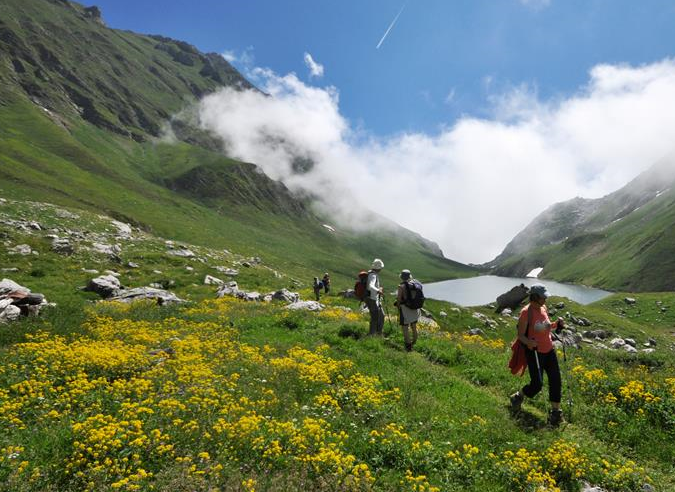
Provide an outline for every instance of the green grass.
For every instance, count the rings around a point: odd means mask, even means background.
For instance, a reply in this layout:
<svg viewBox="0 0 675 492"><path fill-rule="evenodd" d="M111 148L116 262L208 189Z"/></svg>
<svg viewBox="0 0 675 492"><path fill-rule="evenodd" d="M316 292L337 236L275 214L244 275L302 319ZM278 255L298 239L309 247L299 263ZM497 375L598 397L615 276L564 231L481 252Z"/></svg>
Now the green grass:
<svg viewBox="0 0 675 492"><path fill-rule="evenodd" d="M237 423L238 413L211 412L226 399L225 381L205 375L195 381L185 380L177 390L177 401L194 402L174 416L166 413L159 401L172 398L167 381L181 381L181 376L169 376L152 361L149 350L174 346L178 351L165 368L190 368L187 374L210 367L221 379L240 374L232 393L254 403L270 389L279 401L271 406L248 402L270 421L292 423L302 435L301 423L308 417L322 419L324 429L348 434L342 441L326 435L322 442L333 442L342 453L369 467L375 490L411 490L414 484L459 491L521 489L523 477L511 468L503 453L524 448L529 453L565 452L566 464L582 456L582 478L612 490L640 490L648 474L660 491L672 489L674 398L665 380L673 377L671 293L636 294L637 304L628 306L622 299L629 294L618 294L584 307L566 299L551 298L551 305L565 301L563 312L590 319L593 326L642 343L649 337L657 339L657 352L637 356L587 347L568 351L563 406L569 417L566 396L573 395L572 422L554 430L544 425L548 406L544 394L526 403L520 416L509 414L507 396L526 381L507 372L508 344L513 339L515 319L495 315L489 307L464 308L429 299L426 306L438 322L439 330L423 331L414 353L406 354L399 328L386 325L387 339L368 338L366 316L338 312L337 305L357 309L357 302L330 295L321 299L329 307L326 314L286 313L280 304L258 304L227 301L219 306L202 303L214 297L214 287L201 285L205 274L218 275L213 265L231 266L240 256L189 244L206 262L167 256L163 239L135 232L133 241L118 240L122 246L122 266L78 246L75 255L64 257L51 252L45 234L53 228L87 231L92 238L107 239L113 230L108 219L81 211L78 218L60 218L53 207L17 202L0 205L0 216L38 220L46 231L28 233L1 226L11 244L28 243L40 256L10 256L0 248L0 264L17 266L20 272L7 275L58 303L43 316L0 327L0 394L24 405L18 415L27 426L2 425L0 447L21 446L20 459L0 462L1 490L78 490L91 483L91 490L104 490L141 467L154 476L129 479L143 489L206 490L212 487L247 491L246 480L255 480L255 490L347 490L344 477L330 461L308 468L292 459L263 457L277 431L266 425L248 435L217 436L212 428L219 418ZM137 453L141 462L125 471L101 475L82 461L80 477L63 473L76 452L75 442L86 438L78 424L94 425L96 414L110 415L118 422L130 415L121 402L150 407L154 413L137 414L145 436L157 428L174 447L172 457L157 455L159 440L138 448L131 437L120 437L122 447L98 451L114 460ZM176 294L192 301L186 308L139 305L124 309L89 302L97 296L77 290L89 277L81 268L118 269L123 283L132 286L173 279ZM72 396L70 411L60 403L59 390L46 392L43 400L21 397L15 385L37 373L58 385L61 370L75 378L104 376L106 384L131 385L138 378L154 381L152 388L119 396L114 391L92 388ZM349 361L351 367L338 370L346 379L355 372L377 378L376 391L399 390L374 406L356 407L340 377L329 383L313 382L300 376L328 361ZM264 292L284 286L291 280L280 267L269 265L286 276L279 278L265 267L240 268L239 285ZM269 360L292 354L295 346L330 358L301 369L274 369ZM623 400L619 389L636 380L663 400L655 403ZM540 471L550 473L563 490L577 490L581 480L554 466L548 457ZM90 352L87 345L108 340L126 344L116 363L115 352ZM340 394L341 411L317 404L315 398L327 390ZM64 337L62 348L21 346L39 332L43 344ZM260 361L239 358L250 350L230 352L226 347L252 347L267 355ZM494 319L496 328L488 328L472 315L477 312ZM43 363L29 355L35 350L49 361L44 373L34 369ZM209 405L199 404L210 384L217 388ZM482 327L485 337L463 337L468 328ZM585 373L601 368L606 378L590 381ZM477 447L477 455L465 456L464 444ZM603 470L603 459L623 469ZM610 392L620 400L614 405L604 402ZM130 260L141 264L137 270L123 267ZM299 290L303 298L312 298L309 287ZM256 451L257 438L267 439L267 444ZM194 421L199 431L191 431L183 423ZM57 421L47 415L52 409L61 413ZM122 354L138 353L140 359L125 359ZM196 471L211 470L204 475L189 472L193 463ZM190 458L189 464L175 462L175 457ZM117 321L91 320L101 315ZM386 429L393 423L402 435ZM82 369L69 366L84 359ZM447 456L459 450L459 461ZM208 451L208 462L198 455Z"/></svg>

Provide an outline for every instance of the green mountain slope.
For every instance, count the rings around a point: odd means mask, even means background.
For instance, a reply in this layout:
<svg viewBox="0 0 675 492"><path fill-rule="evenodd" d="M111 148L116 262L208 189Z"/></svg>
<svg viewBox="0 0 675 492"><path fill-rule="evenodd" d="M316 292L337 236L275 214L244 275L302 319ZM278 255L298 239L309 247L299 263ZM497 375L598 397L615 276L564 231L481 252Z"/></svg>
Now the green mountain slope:
<svg viewBox="0 0 675 492"><path fill-rule="evenodd" d="M471 268L443 258L437 247L412 232L393 225L366 237L347 231L331 232L322 226L327 220L316 215L307 202L293 196L282 184L270 180L253 165L232 160L222 154L219 141L190 125L189 117L174 117L199 97L221 86L252 87L248 82L218 54L203 54L190 45L159 36L148 36L106 28L96 9L63 0L7 0L0 11L0 194L6 197L41 200L103 212L163 236L259 256L299 276L310 277L325 270L350 278L376 255L384 258L391 276L396 268L411 268L420 278L437 279L475 274ZM160 138L169 118L171 129L179 141L170 144Z"/></svg>
<svg viewBox="0 0 675 492"><path fill-rule="evenodd" d="M502 275L526 275L532 268L543 267L542 276L558 280L583 283L619 290L648 291L675 289L675 156L670 155L617 191L598 200L576 199L554 205L540 215L508 244L503 253L489 264L494 273Z"/></svg>

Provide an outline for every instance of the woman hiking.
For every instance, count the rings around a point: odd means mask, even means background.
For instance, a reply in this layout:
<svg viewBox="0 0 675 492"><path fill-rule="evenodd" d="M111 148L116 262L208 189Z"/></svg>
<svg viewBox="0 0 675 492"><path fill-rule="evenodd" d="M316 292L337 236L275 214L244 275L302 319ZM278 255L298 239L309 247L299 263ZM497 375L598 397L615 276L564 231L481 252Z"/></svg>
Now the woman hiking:
<svg viewBox="0 0 675 492"><path fill-rule="evenodd" d="M381 259L377 258L372 261L371 269L368 273L367 284L367 296L364 300L368 309L370 314L369 335L374 336L382 336L385 315L382 307L383 297L383 289L380 284L379 273L384 268L384 264Z"/></svg>
<svg viewBox="0 0 675 492"><path fill-rule="evenodd" d="M409 283L412 281L412 276L410 271L406 269L401 271L400 275L401 283L398 287L396 304L399 310L399 323L402 328L406 352L411 352L418 337L417 326L417 322L420 316L420 310L411 308L406 305L411 288Z"/></svg>
<svg viewBox="0 0 675 492"><path fill-rule="evenodd" d="M549 399L552 407L549 416L549 425L558 426L562 420L562 412L560 408L561 394L561 375L555 349L552 342L551 333L552 328L558 333L564 328L564 322L560 317L555 323L551 323L545 304L549 294L544 284L535 284L530 287L530 303L521 311L518 324L518 340L524 345L530 379L529 383L510 397L511 408L515 411L519 410L525 397L532 398L541 391L543 384L543 372L547 372Z"/></svg>

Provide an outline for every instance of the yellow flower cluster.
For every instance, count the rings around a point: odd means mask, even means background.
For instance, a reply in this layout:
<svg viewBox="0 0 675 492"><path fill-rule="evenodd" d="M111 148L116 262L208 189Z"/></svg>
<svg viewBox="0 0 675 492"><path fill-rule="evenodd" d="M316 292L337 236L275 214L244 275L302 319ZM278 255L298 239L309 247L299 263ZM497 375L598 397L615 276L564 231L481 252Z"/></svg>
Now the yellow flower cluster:
<svg viewBox="0 0 675 492"><path fill-rule="evenodd" d="M463 334L456 333L444 332L444 337L455 342L461 342L484 347L496 350L503 350L506 346L505 342L501 339L490 339L486 338L481 335L471 335L467 333L461 333Z"/></svg>
<svg viewBox="0 0 675 492"><path fill-rule="evenodd" d="M519 490L533 490L551 492L560 492L555 479L549 472L544 469L544 461L541 455L535 451L529 451L523 447L514 452L509 450L505 451L499 456L492 454L488 455L494 459L499 467L506 470L509 477L514 486Z"/></svg>
<svg viewBox="0 0 675 492"><path fill-rule="evenodd" d="M332 321L340 321L357 322L365 320L365 315L358 312L350 311L344 308L334 307L328 307L319 313L320 318Z"/></svg>
<svg viewBox="0 0 675 492"><path fill-rule="evenodd" d="M415 476L410 470L406 470L406 474L405 479L400 482L401 485L408 485L410 492L440 492L440 488L431 485L428 481L427 476L423 475Z"/></svg>
<svg viewBox="0 0 675 492"><path fill-rule="evenodd" d="M558 479L563 478L569 480L579 479L587 475L590 469L590 463L587 458L583 454L579 452L578 445L561 439L556 441L546 449L543 456L547 463L549 468Z"/></svg>
<svg viewBox="0 0 675 492"><path fill-rule="evenodd" d="M619 388L619 394L623 401L629 404L633 404L641 408L645 404L658 403L661 399L661 398L646 390L646 385L641 381L632 380L628 382Z"/></svg>
<svg viewBox="0 0 675 492"><path fill-rule="evenodd" d="M446 457L450 459L456 463L462 465L471 462L473 457L479 454L479 450L477 447L470 444L464 444L461 449L448 451Z"/></svg>

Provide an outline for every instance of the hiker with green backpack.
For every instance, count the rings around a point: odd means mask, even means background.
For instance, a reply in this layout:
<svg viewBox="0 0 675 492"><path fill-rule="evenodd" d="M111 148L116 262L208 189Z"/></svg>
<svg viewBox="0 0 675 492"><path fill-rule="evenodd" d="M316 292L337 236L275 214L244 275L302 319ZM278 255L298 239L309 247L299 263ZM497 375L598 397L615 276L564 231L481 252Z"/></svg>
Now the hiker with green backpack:
<svg viewBox="0 0 675 492"><path fill-rule="evenodd" d="M524 351L526 363L530 378L530 382L517 392L510 396L511 407L514 412L519 410L525 397L532 398L541 391L543 384L543 372L547 374L549 389L549 399L552 407L549 416L549 425L558 426L562 421L562 412L560 406L562 387L561 374L556 353L551 336L551 331L561 332L564 326L564 321L560 317L554 324L550 321L545 303L549 294L544 284L535 284L530 287L530 303L521 311L518 323L518 335L513 347L514 355L509 365L514 369L514 359L518 358L518 351Z"/></svg>
<svg viewBox="0 0 675 492"><path fill-rule="evenodd" d="M420 309L424 302L424 297L421 284L417 280L413 279L410 271L405 269L400 272L401 283L398 287L396 305L399 310L399 323L402 328L406 352L411 352L418 338L417 325L420 315Z"/></svg>

